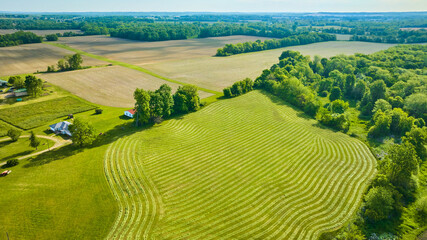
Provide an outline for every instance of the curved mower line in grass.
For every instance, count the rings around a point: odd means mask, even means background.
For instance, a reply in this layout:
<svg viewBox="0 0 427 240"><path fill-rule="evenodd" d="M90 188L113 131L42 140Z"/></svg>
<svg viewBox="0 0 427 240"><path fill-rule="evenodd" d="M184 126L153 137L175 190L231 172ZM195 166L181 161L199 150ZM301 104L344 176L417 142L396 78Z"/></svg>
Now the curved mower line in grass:
<svg viewBox="0 0 427 240"><path fill-rule="evenodd" d="M196 113L166 122L162 125L125 138L111 144L105 156L105 173L113 193L121 209L107 239L145 238L164 239L316 239L323 232L339 228L353 215L359 205L362 194L375 171L375 159L364 144L346 135L315 127L316 121L301 118L295 110L280 103L274 103L271 98L255 90L243 96L213 104Z"/></svg>
<svg viewBox="0 0 427 240"><path fill-rule="evenodd" d="M82 50L72 48L64 44L55 43L51 42L45 42L43 43L47 44L61 48L78 53L82 55L90 57L95 59L100 60L107 62L124 67L136 70L150 75L157 78L170 82L182 85L186 85L186 83L185 83L165 77L159 75L153 72L141 67L134 65L114 60L109 59L105 57L97 55L82 51ZM198 87L198 89L216 95L221 95L222 93L208 89L204 88Z"/></svg>

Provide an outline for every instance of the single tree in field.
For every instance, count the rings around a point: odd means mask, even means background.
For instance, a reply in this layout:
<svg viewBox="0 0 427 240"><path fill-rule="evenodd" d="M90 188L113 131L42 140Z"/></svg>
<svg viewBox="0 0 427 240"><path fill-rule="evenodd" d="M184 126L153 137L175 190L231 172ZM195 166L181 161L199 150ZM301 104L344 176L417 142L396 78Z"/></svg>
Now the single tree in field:
<svg viewBox="0 0 427 240"><path fill-rule="evenodd" d="M37 149L40 144L40 139L38 138L37 137L32 130L31 133L29 140L30 140L30 146Z"/></svg>
<svg viewBox="0 0 427 240"><path fill-rule="evenodd" d="M162 114L163 117L169 117L172 113L174 102L171 92L171 87L166 84L162 84L158 90L156 90L156 93L160 94L163 103L162 106L163 106L162 109L163 109Z"/></svg>
<svg viewBox="0 0 427 240"><path fill-rule="evenodd" d="M42 93L43 84L42 80L32 75L27 75L29 76L26 76L25 84L27 91L30 96L35 97L40 96Z"/></svg>
<svg viewBox="0 0 427 240"><path fill-rule="evenodd" d="M95 130L91 124L78 118L75 118L73 124L69 126L69 129L72 135L71 138L73 143L77 145L79 147L83 147L91 145L96 139L96 137Z"/></svg>
<svg viewBox="0 0 427 240"><path fill-rule="evenodd" d="M151 115L150 102L150 94L146 91L142 89L137 88L134 93L134 98L136 102L135 105L136 115L135 122L137 126L139 126L148 123L149 120Z"/></svg>
<svg viewBox="0 0 427 240"><path fill-rule="evenodd" d="M73 55L68 57L67 59L69 66L71 70L76 70L81 68L81 64L83 63L83 60L80 54L77 53Z"/></svg>
<svg viewBox="0 0 427 240"><path fill-rule="evenodd" d="M16 129L10 129L9 131L8 129L7 136L9 136L13 142L16 142L19 138L21 134L21 131L20 131Z"/></svg>
<svg viewBox="0 0 427 240"><path fill-rule="evenodd" d="M66 71L70 69L69 63L63 59L60 59L57 64L58 70L61 71Z"/></svg>

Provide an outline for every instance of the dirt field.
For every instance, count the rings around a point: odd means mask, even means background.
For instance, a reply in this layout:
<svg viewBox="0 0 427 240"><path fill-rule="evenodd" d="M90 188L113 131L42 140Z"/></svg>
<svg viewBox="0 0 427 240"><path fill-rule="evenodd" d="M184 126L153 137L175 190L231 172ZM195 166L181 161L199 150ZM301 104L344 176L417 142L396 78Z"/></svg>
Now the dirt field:
<svg viewBox="0 0 427 240"><path fill-rule="evenodd" d="M174 92L179 86L179 85L159 79L138 71L118 66L112 66L110 67L106 67L94 68L69 72L55 73L50 73L38 75L39 77L68 91L91 102L103 105L117 107L132 107L134 104L133 93L136 88L142 88L146 90L153 90L158 89L161 85L165 83L172 87ZM204 98L212 95L212 94L200 91L199 94L201 98Z"/></svg>
<svg viewBox="0 0 427 240"><path fill-rule="evenodd" d="M222 58L212 57L216 52L217 48L222 47L227 43L233 43L256 40L258 37L238 36L222 37L214 38L156 42L140 42L102 36L84 36L86 37L63 38L60 42L84 51L116 60L137 65L150 70L160 75L173 79L213 90L220 91L234 82L248 77L253 78L259 76L262 70L277 62L281 52L287 49L295 50L310 56L319 55L323 57L330 57L338 54L371 53L389 48L393 44L383 44L363 42L326 42L278 49L260 52L238 55Z"/></svg>
<svg viewBox="0 0 427 240"><path fill-rule="evenodd" d="M32 32L36 34L36 35L43 36L50 34L54 34L59 33L63 34L65 32L70 32L79 33L79 34L83 33L82 31L78 30L22 30L23 31L28 32ZM21 30L11 29L0 29L0 34L10 34Z"/></svg>
<svg viewBox="0 0 427 240"><path fill-rule="evenodd" d="M317 55L324 57L330 57L339 54L344 54L348 55L356 53L363 53L367 54L386 49L393 46L392 44L384 44L361 42L338 41L334 42L326 42L278 49L252 53L236 55L228 57L212 57L208 56L197 58L144 65L143 67L148 69L161 75L187 83L193 83L199 86L210 89L220 91L225 87L230 85L236 81L249 77L253 79L259 76L263 70L278 62L278 58L283 51L289 49L299 51L303 54L312 56Z"/></svg>
<svg viewBox="0 0 427 240"><path fill-rule="evenodd" d="M63 43L75 48L94 54L104 56L108 58L128 63L142 66L148 64L168 61L189 59L198 57L211 56L216 54L217 49L222 47L228 43L237 43L249 41L264 40L268 38L245 36L236 36L196 39L153 42L147 42L135 41L104 36L85 36L83 37L61 38L59 43Z"/></svg>
<svg viewBox="0 0 427 240"><path fill-rule="evenodd" d="M17 46L0 48L0 76L4 76L28 73L33 73L37 71L46 71L47 66L54 65L64 56L73 54L73 52L45 44L29 44ZM89 66L102 65L106 64L105 62L83 56L83 66Z"/></svg>

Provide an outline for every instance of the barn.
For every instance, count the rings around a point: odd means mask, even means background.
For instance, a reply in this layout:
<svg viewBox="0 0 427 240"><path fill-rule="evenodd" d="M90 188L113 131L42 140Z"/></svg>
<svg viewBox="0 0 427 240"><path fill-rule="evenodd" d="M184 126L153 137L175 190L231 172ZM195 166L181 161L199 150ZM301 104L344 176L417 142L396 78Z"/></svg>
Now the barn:
<svg viewBox="0 0 427 240"><path fill-rule="evenodd" d="M7 81L0 79L0 87L7 87L8 83Z"/></svg>
<svg viewBox="0 0 427 240"><path fill-rule="evenodd" d="M134 109L130 109L132 110L128 110L124 112L124 115L130 118L133 118L135 113L136 113L136 110Z"/></svg>
<svg viewBox="0 0 427 240"><path fill-rule="evenodd" d="M27 96L28 94L26 89L24 88L22 89L15 90L14 93L13 91L15 97Z"/></svg>

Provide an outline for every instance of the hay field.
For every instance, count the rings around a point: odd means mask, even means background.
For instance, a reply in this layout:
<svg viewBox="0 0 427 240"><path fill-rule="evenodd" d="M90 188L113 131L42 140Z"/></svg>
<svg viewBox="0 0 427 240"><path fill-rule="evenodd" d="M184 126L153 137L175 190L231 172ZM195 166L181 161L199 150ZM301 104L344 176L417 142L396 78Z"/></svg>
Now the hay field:
<svg viewBox="0 0 427 240"><path fill-rule="evenodd" d="M26 30L8 29L0 29L0 35L14 33L18 31L31 32L35 33L36 35L43 36L50 34L54 34L59 33L63 34L65 32L71 32L80 34L84 33L80 30Z"/></svg>
<svg viewBox="0 0 427 240"><path fill-rule="evenodd" d="M365 188L375 172L375 159L363 143L344 134L316 127L316 120L301 118L299 113L276 98L271 98L256 90L240 97L215 103L197 112L130 136L122 138L110 144L104 158L104 173L119 207L119 213L106 239L316 239L322 232L339 228L347 221L357 209Z"/></svg>
<svg viewBox="0 0 427 240"><path fill-rule="evenodd" d="M277 49L259 52L235 55L228 57L213 57L209 56L175 61L171 61L144 65L143 67L160 75L183 82L195 84L202 87L214 90L219 91L235 82L248 77L253 79L259 76L264 69L269 68L274 64L278 62L278 58L282 52L288 49L298 51L305 55L313 56L318 55L324 57L331 57L340 54L344 54L348 55L356 53L362 53L367 54L386 49L396 45L388 44L348 41L335 41L333 42L325 42Z"/></svg>
<svg viewBox="0 0 427 240"><path fill-rule="evenodd" d="M24 45L0 48L0 76L5 76L22 74L27 73L33 73L37 71L46 71L48 65L56 65L59 59L63 58L65 56L74 54L74 52L66 50L45 44L40 43L38 44L28 44ZM89 66L102 65L106 64L105 62L91 58L83 56L83 66Z"/></svg>
<svg viewBox="0 0 427 240"><path fill-rule="evenodd" d="M116 107L133 107L135 102L133 97L133 93L136 88L142 88L146 90L153 90L157 89L163 84L168 84L175 91L180 85L163 80L135 70L119 66L111 66L109 67L101 67L68 72L54 73L46 73L37 76L68 91L88 101L102 105ZM199 96L203 98L213 95L202 91L199 91Z"/></svg>
<svg viewBox="0 0 427 240"><path fill-rule="evenodd" d="M117 38L113 38L106 36L86 36L82 37L62 38L58 42L83 51L97 55L100 55L115 60L137 65L143 66L147 64L168 61L188 59L205 56L211 56L216 54L216 50L228 43L237 43L249 41L264 40L269 38L246 36L234 36L194 39L166 41L152 42L143 42Z"/></svg>

